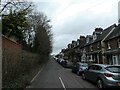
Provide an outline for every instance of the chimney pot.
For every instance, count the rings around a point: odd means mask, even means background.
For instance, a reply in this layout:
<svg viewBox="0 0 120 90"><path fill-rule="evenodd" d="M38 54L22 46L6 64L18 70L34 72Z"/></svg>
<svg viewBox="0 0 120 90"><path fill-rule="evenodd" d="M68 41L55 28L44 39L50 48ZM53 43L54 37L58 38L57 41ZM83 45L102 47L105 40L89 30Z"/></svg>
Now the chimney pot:
<svg viewBox="0 0 120 90"><path fill-rule="evenodd" d="M104 30L101 28L95 28L95 32L102 32Z"/></svg>

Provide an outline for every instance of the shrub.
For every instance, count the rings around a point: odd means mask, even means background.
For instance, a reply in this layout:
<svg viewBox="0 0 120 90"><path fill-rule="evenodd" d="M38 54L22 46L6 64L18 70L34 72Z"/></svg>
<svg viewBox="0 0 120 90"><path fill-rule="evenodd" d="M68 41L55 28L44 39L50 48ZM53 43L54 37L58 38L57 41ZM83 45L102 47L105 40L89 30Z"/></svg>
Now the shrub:
<svg viewBox="0 0 120 90"><path fill-rule="evenodd" d="M3 49L2 65L2 82L3 88L5 87L9 87L14 88L15 86L18 87L22 87L15 82L17 82L16 80L20 77L26 75L24 74L29 74L30 71L40 64L39 62L40 62L39 56L38 54L34 54L29 52L23 51L18 51L10 49ZM26 84L28 83L27 79L23 78L25 79L20 79L24 81L20 81L23 82L25 83L23 84L27 83Z"/></svg>

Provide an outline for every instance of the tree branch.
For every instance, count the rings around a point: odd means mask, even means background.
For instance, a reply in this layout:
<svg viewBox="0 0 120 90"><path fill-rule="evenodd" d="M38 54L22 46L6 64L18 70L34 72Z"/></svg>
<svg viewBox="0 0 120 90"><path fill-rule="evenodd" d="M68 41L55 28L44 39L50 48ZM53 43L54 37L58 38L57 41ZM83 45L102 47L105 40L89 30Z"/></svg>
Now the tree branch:
<svg viewBox="0 0 120 90"><path fill-rule="evenodd" d="M0 12L1 14L2 12L7 6L7 5L11 3L12 2L8 2L8 3L4 5L4 6Z"/></svg>
<svg viewBox="0 0 120 90"><path fill-rule="evenodd" d="M11 4L16 7L17 8L16 6L15 6L16 5L11 2L7 2L3 7L1 11L0 12L1 14L5 8L10 4Z"/></svg>

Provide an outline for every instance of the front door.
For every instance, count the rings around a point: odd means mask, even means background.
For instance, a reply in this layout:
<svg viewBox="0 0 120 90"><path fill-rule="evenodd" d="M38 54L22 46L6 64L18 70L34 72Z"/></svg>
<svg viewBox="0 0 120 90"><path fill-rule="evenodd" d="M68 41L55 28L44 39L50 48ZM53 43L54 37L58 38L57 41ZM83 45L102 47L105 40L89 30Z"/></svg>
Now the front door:
<svg viewBox="0 0 120 90"><path fill-rule="evenodd" d="M117 55L113 55L112 59L113 63L113 65L118 65L118 59Z"/></svg>

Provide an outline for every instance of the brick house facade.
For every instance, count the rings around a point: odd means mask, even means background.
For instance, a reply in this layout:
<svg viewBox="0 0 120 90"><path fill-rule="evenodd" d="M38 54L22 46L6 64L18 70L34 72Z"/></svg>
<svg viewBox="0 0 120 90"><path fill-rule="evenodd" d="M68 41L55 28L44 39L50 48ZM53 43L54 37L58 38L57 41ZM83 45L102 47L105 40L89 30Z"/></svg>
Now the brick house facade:
<svg viewBox="0 0 120 90"><path fill-rule="evenodd" d="M69 52L72 48L75 52L77 56L76 56L72 58L70 58L74 60L74 58L78 59L77 61L89 63L99 63L103 64L101 63L108 64L120 64L120 23L118 26L115 24L112 25L107 28L103 30L102 28L96 28L93 33L92 35L88 35L85 37L81 36L79 40L78 38L77 41L72 41L72 43L67 45L69 46L68 47L67 51L69 54Z"/></svg>
<svg viewBox="0 0 120 90"><path fill-rule="evenodd" d="M119 24L110 35L106 38L104 42L105 42L105 51L106 63L111 64L120 64L120 24Z"/></svg>

